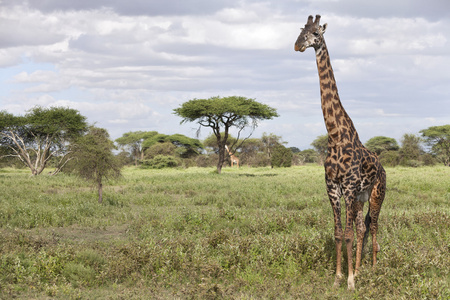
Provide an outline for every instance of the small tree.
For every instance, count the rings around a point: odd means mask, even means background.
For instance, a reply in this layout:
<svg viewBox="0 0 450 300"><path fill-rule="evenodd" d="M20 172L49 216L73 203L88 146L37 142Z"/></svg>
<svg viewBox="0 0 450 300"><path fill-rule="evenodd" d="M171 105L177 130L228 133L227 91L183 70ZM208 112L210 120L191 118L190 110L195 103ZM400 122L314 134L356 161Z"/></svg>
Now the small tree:
<svg viewBox="0 0 450 300"><path fill-rule="evenodd" d="M215 135L219 149L219 160L217 166L217 171L220 175L225 156L225 148L229 135L229 131L231 127L236 127L238 131L237 141L239 140L240 134L243 129L249 126L256 128L258 121L271 119L278 116L276 110L267 105L256 102L255 100L243 97L234 96L230 97L212 97L208 99L194 99L184 103L178 108L173 110L175 114L183 118L182 123L196 121L199 126L199 131L201 127L210 127Z"/></svg>
<svg viewBox="0 0 450 300"><path fill-rule="evenodd" d="M420 158L424 152L421 145L422 141L421 138L413 134L404 134L401 140L402 145L399 151L400 159L400 164L407 166L413 166L415 167L421 165Z"/></svg>
<svg viewBox="0 0 450 300"><path fill-rule="evenodd" d="M272 153L275 147L277 147L279 145L283 144L281 136L278 136L272 133L268 134L264 132L261 138L261 141L263 145L264 149L264 150L267 154L269 158L270 159L271 159Z"/></svg>
<svg viewBox="0 0 450 300"><path fill-rule="evenodd" d="M297 147L289 147L289 148L293 154L296 154L301 152L301 150Z"/></svg>
<svg viewBox="0 0 450 300"><path fill-rule="evenodd" d="M8 153L3 156L17 158L27 167L31 170L32 175L39 175L45 168L51 159L57 159L56 168L53 174L58 173L67 162L71 159L70 155L72 154L69 148L71 142L86 132L87 128L86 118L73 109L60 107L43 108L38 105L30 110L23 116L15 116L4 111L0 111L0 142L3 147L8 149Z"/></svg>
<svg viewBox="0 0 450 300"><path fill-rule="evenodd" d="M319 136L310 144L313 146L317 153L321 164L324 162L327 155L328 143L328 135L326 134L324 135Z"/></svg>
<svg viewBox="0 0 450 300"><path fill-rule="evenodd" d="M393 138L386 137L382 136L377 136L368 140L365 145L369 150L379 155L384 151L395 151L399 149L399 147L397 141Z"/></svg>
<svg viewBox="0 0 450 300"><path fill-rule="evenodd" d="M399 151L383 151L379 156L380 161L383 166L388 166L393 167L397 166L400 162L400 158Z"/></svg>
<svg viewBox="0 0 450 300"><path fill-rule="evenodd" d="M426 129L420 131L428 146L430 146L433 154L446 166L450 166L450 125L445 125L441 126L433 126Z"/></svg>
<svg viewBox="0 0 450 300"><path fill-rule="evenodd" d="M97 202L102 203L103 197L103 178L111 178L120 176L120 161L112 152L115 148L114 143L109 138L109 134L105 129L93 127L90 127L88 133L79 139L74 147L76 151L75 155L77 162L74 169L79 173L79 175L87 180L92 181L97 185L99 198Z"/></svg>
<svg viewBox="0 0 450 300"><path fill-rule="evenodd" d="M303 162L306 163L312 163L317 162L318 156L318 152L313 149L307 149L302 151L298 154L303 158Z"/></svg>
<svg viewBox="0 0 450 300"><path fill-rule="evenodd" d="M263 146L261 139L255 138L248 138L239 148L239 153L240 165L260 166L265 162L260 160L265 158Z"/></svg>
<svg viewBox="0 0 450 300"><path fill-rule="evenodd" d="M292 163L292 159L293 155L291 150L280 144L277 144L273 149L271 158L271 162L272 168L275 167L291 167Z"/></svg>
<svg viewBox="0 0 450 300"><path fill-rule="evenodd" d="M144 159L144 155L143 142L148 139L158 134L156 131L142 132L144 131L138 131L134 132L130 132L126 133L121 137L116 139L116 143L122 148L129 150L134 159L136 167L138 160Z"/></svg>

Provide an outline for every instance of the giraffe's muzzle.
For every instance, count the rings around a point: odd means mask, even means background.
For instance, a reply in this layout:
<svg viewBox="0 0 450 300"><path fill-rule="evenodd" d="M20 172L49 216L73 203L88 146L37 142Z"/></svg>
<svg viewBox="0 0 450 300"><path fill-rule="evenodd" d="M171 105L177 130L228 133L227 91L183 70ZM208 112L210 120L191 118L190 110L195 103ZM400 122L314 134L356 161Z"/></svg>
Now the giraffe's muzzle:
<svg viewBox="0 0 450 300"><path fill-rule="evenodd" d="M306 50L306 46L302 45L300 48L296 43L295 46L295 51L305 52L304 51Z"/></svg>

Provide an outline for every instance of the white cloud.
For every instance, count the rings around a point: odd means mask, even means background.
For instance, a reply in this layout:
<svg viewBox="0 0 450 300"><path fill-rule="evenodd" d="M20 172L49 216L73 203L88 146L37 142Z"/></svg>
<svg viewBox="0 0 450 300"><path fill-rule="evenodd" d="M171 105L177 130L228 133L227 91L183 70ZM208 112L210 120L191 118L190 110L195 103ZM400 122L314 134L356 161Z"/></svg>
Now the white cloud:
<svg viewBox="0 0 450 300"><path fill-rule="evenodd" d="M151 128L165 132L190 132L195 125L180 127L178 119L172 115L172 109L188 99L216 96L239 95L254 98L278 109L281 117L262 125L259 129L276 130L278 135L288 135L292 145L309 145L314 134L319 134L323 128L320 106L319 84L313 50L309 48L306 53L294 53L293 44L310 11L322 11L322 23L330 24L325 35L343 104L354 119L369 118L386 122L385 128L378 124L386 135L390 135L389 126L398 126L400 132L406 128L398 119L409 116L443 119L443 106L450 100L449 73L444 66L450 63L449 44L450 34L445 30L450 23L437 9L421 16L430 9L412 9L420 2L414 1L408 13L398 9L383 13L387 4L398 8L402 5L384 1L371 4L372 12L355 8L353 1L326 1L326 5L315 1L297 2L236 1L200 2L194 12L187 1L172 9L165 3L143 5L132 0L126 5L105 1L57 1L33 2L28 5L17 5L17 1L3 1L0 10L0 66L8 69L0 79L1 96L0 107L18 114L37 104L46 106L56 104L74 107L87 115L92 122L98 122L118 134L138 128Z"/></svg>

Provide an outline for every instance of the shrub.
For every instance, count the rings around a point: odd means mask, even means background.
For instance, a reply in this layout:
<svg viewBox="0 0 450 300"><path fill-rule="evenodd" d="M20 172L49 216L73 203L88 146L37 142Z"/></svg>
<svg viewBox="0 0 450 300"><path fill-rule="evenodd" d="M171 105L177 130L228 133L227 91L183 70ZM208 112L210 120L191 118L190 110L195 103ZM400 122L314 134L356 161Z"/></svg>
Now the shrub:
<svg viewBox="0 0 450 300"><path fill-rule="evenodd" d="M156 158L158 156L173 156L177 147L170 142L167 142L163 143L157 143L153 145L146 150L145 151L145 158L152 159Z"/></svg>
<svg viewBox="0 0 450 300"><path fill-rule="evenodd" d="M158 155L153 158L154 159L147 160L143 160L142 163L141 167L144 168L154 169L171 168L176 167L180 165L180 161L176 158L172 156Z"/></svg>
<svg viewBox="0 0 450 300"><path fill-rule="evenodd" d="M388 166L393 167L398 165L399 163L399 155L398 151L383 151L379 156L380 161L383 166Z"/></svg>
<svg viewBox="0 0 450 300"><path fill-rule="evenodd" d="M291 167L292 163L292 151L284 146L282 145L278 145L274 147L271 158L271 163L272 167Z"/></svg>

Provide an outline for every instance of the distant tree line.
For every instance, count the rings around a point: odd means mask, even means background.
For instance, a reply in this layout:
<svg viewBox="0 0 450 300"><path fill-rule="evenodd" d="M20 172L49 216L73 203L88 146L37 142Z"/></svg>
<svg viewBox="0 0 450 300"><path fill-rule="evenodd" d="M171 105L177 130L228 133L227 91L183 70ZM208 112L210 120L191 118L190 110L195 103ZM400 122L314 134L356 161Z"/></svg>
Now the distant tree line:
<svg viewBox="0 0 450 300"><path fill-rule="evenodd" d="M326 156L328 135L318 136L311 144L312 148L303 150L293 147L287 148L281 136L266 132L259 138L248 137L241 139L233 137L228 131L226 141L217 128L203 141L180 134L165 134L154 131L138 131L126 133L112 142L106 130L87 125L86 118L74 109L58 107L44 108L37 106L30 110L23 116L15 116L5 111L0 111L0 166L26 167L30 169L32 175L39 175L46 168L50 170L50 174L56 174L61 171L74 172L85 178L93 181L99 187L99 197L101 202L101 187L103 178L119 176L121 166L132 165L142 168L191 167L211 167L221 163L220 167L230 165L230 154L221 152L221 147L227 145L231 153L240 159L240 166L261 167L287 167L312 163L322 164ZM378 155L384 166L405 166L416 167L440 163L450 167L450 125L430 127L420 131L421 135L405 134L398 144L395 139L382 136L373 137L365 143L366 147ZM255 105L262 111L269 108L257 106L254 101L240 98L237 103ZM249 121L241 121L238 128L241 130ZM271 109L265 118L273 117L276 113Z"/></svg>
<svg viewBox="0 0 450 300"><path fill-rule="evenodd" d="M450 167L450 125L444 125L442 126L433 126L420 131L421 135L411 134L404 134L400 141L400 146L394 138L379 136L374 137L368 140L365 144L367 148L378 155L383 166L404 166L415 167L431 165L440 163ZM316 159L320 162L326 157L328 135L321 135L311 143L317 155Z"/></svg>

